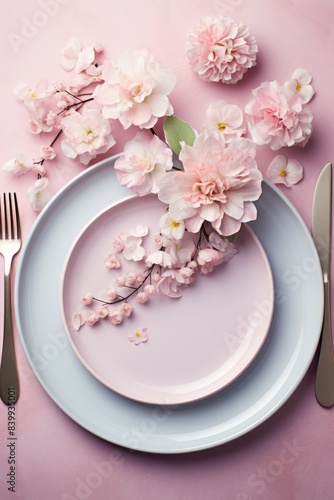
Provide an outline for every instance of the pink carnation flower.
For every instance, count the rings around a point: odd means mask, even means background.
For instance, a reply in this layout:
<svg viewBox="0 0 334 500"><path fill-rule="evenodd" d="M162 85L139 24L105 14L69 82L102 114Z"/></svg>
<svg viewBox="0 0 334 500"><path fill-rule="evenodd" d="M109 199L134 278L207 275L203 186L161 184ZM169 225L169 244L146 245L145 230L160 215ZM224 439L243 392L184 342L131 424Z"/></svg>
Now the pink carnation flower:
<svg viewBox="0 0 334 500"><path fill-rule="evenodd" d="M252 95L251 99L245 108L248 117L249 129L253 139L258 145L269 145L272 150L277 150L282 147L296 145L304 146L307 142L312 132L312 123L313 117L312 113L308 108L304 108L298 93L287 85L281 86L276 81L262 83L259 87L252 91Z"/></svg>
<svg viewBox="0 0 334 500"><path fill-rule="evenodd" d="M162 70L154 58L147 50L137 51L126 50L120 56L116 62L107 63L104 68L103 75L105 83L96 89L94 96L99 103L103 105L103 114L104 118L119 119L125 130L132 125L148 129L154 126L159 117L173 114L172 107L167 96L174 88L176 81L175 74L168 70Z"/></svg>
<svg viewBox="0 0 334 500"><path fill-rule="evenodd" d="M127 143L124 148L124 153L121 157L117 159L114 166L118 179L122 185L127 187L140 196L150 193L157 193L158 189L159 180L165 175L166 171L171 169L173 165L172 154L171 149L167 147L165 143L159 139L156 135L148 136L142 132L136 134L135 138Z"/></svg>
<svg viewBox="0 0 334 500"><path fill-rule="evenodd" d="M162 180L158 195L161 200L170 205L169 210L171 217L176 220L184 220L186 229L191 232L197 233L204 221L210 222L215 230L226 236L238 232L242 222L247 222L256 218L256 209L254 203L260 196L262 176L255 160L256 147L252 141L245 139L236 139L227 145L212 136L199 135L193 146L184 145L180 154L180 158L184 166L184 170L170 175L172 179Z"/></svg>
<svg viewBox="0 0 334 500"><path fill-rule="evenodd" d="M116 143L110 132L110 126L107 120L103 118L98 110L85 108L82 114L75 111L62 119L63 132L67 138L61 142L62 151L68 158L75 158L79 156L81 162L86 165L99 154L106 152L111 147Z"/></svg>
<svg viewBox="0 0 334 500"><path fill-rule="evenodd" d="M234 84L242 78L245 72L256 64L256 55L258 48L254 36L250 35L248 27L241 24L235 23L232 19L217 15L205 17L196 28L189 32L187 40L187 54L190 64L203 80L217 82L221 80L223 83Z"/></svg>

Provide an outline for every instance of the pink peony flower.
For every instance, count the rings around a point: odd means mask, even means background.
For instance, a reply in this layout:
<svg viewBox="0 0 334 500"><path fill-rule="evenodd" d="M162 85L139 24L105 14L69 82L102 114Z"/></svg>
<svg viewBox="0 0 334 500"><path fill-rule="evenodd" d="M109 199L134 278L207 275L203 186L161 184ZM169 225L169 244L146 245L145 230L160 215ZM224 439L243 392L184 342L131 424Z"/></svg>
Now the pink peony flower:
<svg viewBox="0 0 334 500"><path fill-rule="evenodd" d="M270 146L272 150L277 150L282 147L287 146L292 146L296 144L304 147L312 133L312 124L313 116L310 110L303 107L302 102L297 92L286 85L281 87L276 81L262 83L259 87L252 91L252 95L251 99L245 108L246 113L248 116L249 129L253 139L256 143L261 145L265 144Z"/></svg>
<svg viewBox="0 0 334 500"><path fill-rule="evenodd" d="M169 211L172 218L176 220L184 220L186 229L191 232L197 233L204 221L210 222L216 231L226 236L231 235L239 231L242 222L247 222L256 218L256 209L254 203L260 196L262 176L257 166L255 159L256 148L252 141L245 139L236 139L227 145L212 136L199 135L193 146L184 145L180 154L180 158L184 166L184 170L170 175L172 179L162 180L158 195L161 201L169 204Z"/></svg>
<svg viewBox="0 0 334 500"><path fill-rule="evenodd" d="M157 193L158 189L159 180L165 175L166 171L171 169L173 165L171 149L155 135L148 136L142 132L138 132L134 139L128 142L124 148L124 153L121 157L117 159L114 166L118 179L122 185L127 187L140 196L150 193Z"/></svg>
<svg viewBox="0 0 334 500"><path fill-rule="evenodd" d="M272 161L269 166L267 170L267 176L269 180L276 184L282 183L289 187L297 183L302 179L303 175L303 168L299 161L293 159L289 160L282 155L277 155Z"/></svg>
<svg viewBox="0 0 334 500"><path fill-rule="evenodd" d="M212 134L224 141L226 143L228 143L235 138L239 138L244 134L246 130L243 113L239 106L232 104L228 104L222 100L217 102L210 104L206 113L206 120L204 124L204 129L208 134Z"/></svg>
<svg viewBox="0 0 334 500"><path fill-rule="evenodd" d="M132 335L128 336L128 340L136 345L137 345L148 340L147 328L137 328L137 329Z"/></svg>
<svg viewBox="0 0 334 500"><path fill-rule="evenodd" d="M254 36L250 35L248 27L241 24L237 24L232 19L217 15L219 16L208 16L202 19L199 25L188 33L186 49L190 64L203 80L216 82L221 81L228 84L234 84L242 78L245 72L256 64L256 55L258 48Z"/></svg>
<svg viewBox="0 0 334 500"><path fill-rule="evenodd" d="M110 126L107 120L103 118L98 110L85 108L81 114L75 111L63 118L62 123L63 131L66 137L61 143L62 150L65 155L70 158L75 158L79 156L81 162L86 165L99 154L106 152L111 147L116 143L110 132Z"/></svg>
<svg viewBox="0 0 334 500"><path fill-rule="evenodd" d="M125 130L132 125L148 129L154 127L159 117L173 114L172 107L167 96L174 88L176 81L175 75L170 70L162 70L154 58L147 50L137 51L126 50L120 56L116 62L107 63L104 68L103 75L105 83L99 86L94 93L97 102L103 105L103 116L106 118L119 119Z"/></svg>

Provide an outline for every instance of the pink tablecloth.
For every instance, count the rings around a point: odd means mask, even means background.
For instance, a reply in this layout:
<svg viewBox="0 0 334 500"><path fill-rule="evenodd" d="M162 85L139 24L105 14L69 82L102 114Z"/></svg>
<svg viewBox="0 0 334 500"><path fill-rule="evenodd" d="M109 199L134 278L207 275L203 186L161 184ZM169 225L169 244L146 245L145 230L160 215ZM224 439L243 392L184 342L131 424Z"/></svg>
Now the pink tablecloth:
<svg viewBox="0 0 334 500"><path fill-rule="evenodd" d="M333 58L334 36L332 27L334 10L332 0L252 0L221 0L208 2L201 0L125 0L121 2L102 0L36 0L28 2L18 0L7 4L1 15L2 50L0 59L2 84L1 101L1 164L21 150L32 156L42 142L27 132L25 125L26 113L12 96L12 88L20 82L34 83L41 79L58 80L63 74L58 62L64 39L76 35L85 45L96 40L102 44L107 58L115 58L126 48L148 48L163 65L174 69L179 82L171 97L176 114L200 129L208 103L221 99L244 106L252 90L262 82L276 79L282 83L299 67L311 71L316 94L310 106L314 114L314 133L307 147L283 152L289 157L298 159L304 165L304 179L293 188L281 188L298 209L309 227L311 218L311 201L316 179L322 167L334 158L333 133ZM334 408L326 410L319 406L314 395L316 358L296 392L276 414L256 429L233 442L208 450L182 455L157 455L128 450L104 441L87 432L65 415L42 389L28 364L16 333L15 339L21 383L21 396L16 407L15 478L13 485L16 493L10 491L10 475L7 407L0 403L0 498L26 500L114 499L119 500L243 500L252 499L283 500L331 500L334 496ZM204 83L192 72L185 58L184 46L186 32L204 16L221 12L249 25L259 44L258 64L237 87ZM0 172L0 191L18 191L22 216L23 234L27 235L36 215L30 208L25 193L32 180L26 176L19 179ZM60 156L49 177L54 193L83 169L78 163ZM264 174L275 153L259 147L258 163ZM117 143L111 154L121 152L125 140L132 134L115 131Z"/></svg>

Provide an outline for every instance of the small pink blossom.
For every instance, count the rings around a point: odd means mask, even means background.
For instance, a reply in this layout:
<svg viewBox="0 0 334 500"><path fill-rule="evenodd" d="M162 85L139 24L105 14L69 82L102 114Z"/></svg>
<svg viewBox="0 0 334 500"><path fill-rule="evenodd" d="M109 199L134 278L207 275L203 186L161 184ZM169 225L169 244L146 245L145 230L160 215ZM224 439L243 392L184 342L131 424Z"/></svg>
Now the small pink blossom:
<svg viewBox="0 0 334 500"><path fill-rule="evenodd" d="M225 239L215 232L211 232L209 236L209 242L212 246L212 247L220 252L224 253L224 262L226 262L232 258L237 252L237 249L235 245L229 242Z"/></svg>
<svg viewBox="0 0 334 500"><path fill-rule="evenodd" d="M44 178L38 179L33 186L28 189L27 194L29 202L34 211L39 212L43 209L53 196L51 192L47 188L48 184L48 180L45 176Z"/></svg>
<svg viewBox="0 0 334 500"><path fill-rule="evenodd" d="M97 309L97 314L99 318L103 319L107 317L108 317L109 313L109 309L107 305L103 305Z"/></svg>
<svg viewBox="0 0 334 500"><path fill-rule="evenodd" d="M121 287L125 286L126 284L126 276L122 275L118 275L116 279L116 284Z"/></svg>
<svg viewBox="0 0 334 500"><path fill-rule="evenodd" d="M289 187L297 183L302 179L303 175L303 168L300 162L296 160L291 159L291 160L282 155L277 155L272 161L269 166L267 170L267 176L269 180L276 184L282 183Z"/></svg>
<svg viewBox="0 0 334 500"><path fill-rule="evenodd" d="M207 274L212 272L214 268L219 265L224 261L224 254L215 249L211 248L200 249L197 256L197 261L200 267L200 272L203 274Z"/></svg>
<svg viewBox="0 0 334 500"><path fill-rule="evenodd" d="M113 246L116 252L119 253L124 250L124 243L120 237L117 237L113 242Z"/></svg>
<svg viewBox="0 0 334 500"><path fill-rule="evenodd" d="M51 160L55 158L56 156L56 154L54 150L51 146L41 146L40 149L40 156L42 160Z"/></svg>
<svg viewBox="0 0 334 500"><path fill-rule="evenodd" d="M136 301L139 303L143 304L147 302L149 298L149 295L143 291L144 292L138 292L136 296Z"/></svg>
<svg viewBox="0 0 334 500"><path fill-rule="evenodd" d="M136 345L137 345L148 340L147 328L137 328L135 332L132 335L128 336L128 340Z"/></svg>
<svg viewBox="0 0 334 500"><path fill-rule="evenodd" d="M106 268L109 269L117 269L121 267L121 264L116 254L112 253L114 254L109 254L106 258L104 262Z"/></svg>
<svg viewBox="0 0 334 500"><path fill-rule="evenodd" d="M172 218L176 220L183 220L188 231L197 233L204 221L210 222L216 231L226 236L234 234L239 231L241 223L256 219L256 208L253 202L257 200L261 193L261 186L262 176L255 161L256 148L253 142L242 138L233 140L230 144L226 145L211 135L209 136L199 135L192 146L184 145L180 154L180 158L184 166L184 171L173 173L168 181L163 178L158 196L162 202L169 204L169 211Z"/></svg>
<svg viewBox="0 0 334 500"><path fill-rule="evenodd" d="M224 100L209 104L206 114L206 120L203 127L208 134L213 134L225 142L228 143L235 138L239 138L244 134L246 130L243 113L239 106L232 104L227 104Z"/></svg>
<svg viewBox="0 0 334 500"><path fill-rule="evenodd" d="M82 113L74 111L62 120L62 126L66 139L61 142L62 151L68 158L76 158L78 155L81 162L86 165L99 154L106 152L111 147L115 144L108 121L103 118L98 110L85 108Z"/></svg>
<svg viewBox="0 0 334 500"><path fill-rule="evenodd" d="M93 296L92 294L88 292L89 293L85 293L81 298L82 303L85 305L91 305L93 301Z"/></svg>
<svg viewBox="0 0 334 500"><path fill-rule="evenodd" d="M150 296L154 295L155 291L155 286L151 284L147 285L146 285L144 289L144 293L148 296Z"/></svg>
<svg viewBox="0 0 334 500"><path fill-rule="evenodd" d="M93 63L95 56L94 46L90 45L83 48L82 49L80 41L76 38L70 38L65 41L65 45L62 51L62 56L60 62L61 67L65 70L68 71L74 70L75 72L80 73Z"/></svg>
<svg viewBox="0 0 334 500"><path fill-rule="evenodd" d="M277 150L282 147L297 145L304 146L310 137L312 132L312 123L313 117L312 113L308 108L304 108L297 92L286 85L281 87L276 81L262 83L259 87L252 91L252 96L245 108L246 113L248 116L249 129L255 143L261 145L269 145L272 150Z"/></svg>
<svg viewBox="0 0 334 500"><path fill-rule="evenodd" d="M98 322L100 318L98 314L94 311L90 311L87 313L86 320L86 324L90 326L92 326L94 325Z"/></svg>
<svg viewBox="0 0 334 500"><path fill-rule="evenodd" d="M36 135L42 132L51 132L56 124L57 120L57 116L54 112L50 110L47 104L41 103L39 107L30 112L28 123L28 129L31 133Z"/></svg>
<svg viewBox="0 0 334 500"><path fill-rule="evenodd" d="M187 264L191 259L196 247L193 238L189 232L186 232L181 240L176 240L170 239L165 241L164 244L165 251L171 256L173 266L180 267Z"/></svg>
<svg viewBox="0 0 334 500"><path fill-rule="evenodd" d="M143 226L138 226L127 233L120 233L119 237L123 243L124 247L122 251L123 257L127 260L131 260L138 261L142 260L145 255L145 249L141 245L142 241L142 237L146 236L148 232L148 228Z"/></svg>
<svg viewBox="0 0 334 500"><path fill-rule="evenodd" d="M133 309L128 302L123 302L123 303L120 308L120 312L126 317L128 317L132 314L133 310Z"/></svg>
<svg viewBox="0 0 334 500"><path fill-rule="evenodd" d="M117 159L114 166L118 179L122 185L126 186L140 196L150 193L157 193L158 189L159 181L173 165L171 149L155 135L148 136L142 132L138 132L134 139L128 142L124 148L124 153L121 157Z"/></svg>
<svg viewBox="0 0 334 500"><path fill-rule="evenodd" d="M33 169L34 165L34 162L32 158L23 154L19 153L16 157L12 159L7 161L2 167L3 171L12 173L13 175L18 176L25 174Z"/></svg>
<svg viewBox="0 0 334 500"><path fill-rule="evenodd" d="M118 296L118 295L117 291L113 288L108 288L107 291L107 296L108 300L115 300ZM125 280L124 283L125 285Z"/></svg>
<svg viewBox="0 0 334 500"><path fill-rule="evenodd" d="M110 321L113 325L118 325L122 323L124 319L124 315L119 308L115 310L110 310L109 313L108 317Z"/></svg>
<svg viewBox="0 0 334 500"><path fill-rule="evenodd" d="M126 284L130 286L133 286L137 281L137 277L138 277L137 273L133 271L129 271L126 276Z"/></svg>
<svg viewBox="0 0 334 500"><path fill-rule="evenodd" d="M106 63L103 72L104 83L96 89L94 96L99 104L103 104L103 114L104 118L119 119L125 130L132 125L148 129L153 127L159 118L173 113L172 107L167 96L174 88L176 81L175 75L170 70L162 70L151 54L146 50L139 51L125 50L119 57L117 62Z"/></svg>
<svg viewBox="0 0 334 500"><path fill-rule="evenodd" d="M24 104L25 107L32 113L41 103L47 97L51 94L53 90L49 85L46 79L40 81L34 86L30 86L24 83L20 83L15 87L13 92L15 97Z"/></svg>
<svg viewBox="0 0 334 500"><path fill-rule="evenodd" d="M148 255L145 261L146 266L151 266L155 264L164 267L172 267L173 263L173 259L171 255L167 252L163 250L158 250Z"/></svg>
<svg viewBox="0 0 334 500"><path fill-rule="evenodd" d="M315 93L314 89L310 84L312 80L311 74L307 71L303 69L296 69L292 75L290 80L286 82L285 86L286 85L296 93L303 104L307 103L311 100Z"/></svg>
<svg viewBox="0 0 334 500"><path fill-rule="evenodd" d="M216 82L221 81L228 84L234 84L241 79L247 70L256 64L256 56L258 49L255 38L249 32L249 28L242 24L238 24L228 17L218 16L208 16L202 19L198 26L188 33L186 50L190 65L202 80Z"/></svg>
<svg viewBox="0 0 334 500"><path fill-rule="evenodd" d="M178 298L182 296L182 287L187 282L178 269L167 269L161 274L160 279L158 283L156 288L159 295L165 295L172 298Z"/></svg>

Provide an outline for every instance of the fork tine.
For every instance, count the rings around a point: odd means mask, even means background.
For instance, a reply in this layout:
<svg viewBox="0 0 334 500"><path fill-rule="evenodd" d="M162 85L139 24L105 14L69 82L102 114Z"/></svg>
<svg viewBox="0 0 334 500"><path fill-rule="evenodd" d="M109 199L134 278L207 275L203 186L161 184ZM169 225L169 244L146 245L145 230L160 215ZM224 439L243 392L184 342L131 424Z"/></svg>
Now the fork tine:
<svg viewBox="0 0 334 500"><path fill-rule="evenodd" d="M6 195L4 192L3 197L3 206L4 212L3 216L4 218L4 222L3 235L5 239L8 239L8 227L7 208L7 204Z"/></svg>
<svg viewBox="0 0 334 500"><path fill-rule="evenodd" d="M17 239L21 239L21 229L19 213L17 198L17 196L15 192L14 194L14 203L15 209L16 223L16 227Z"/></svg>

